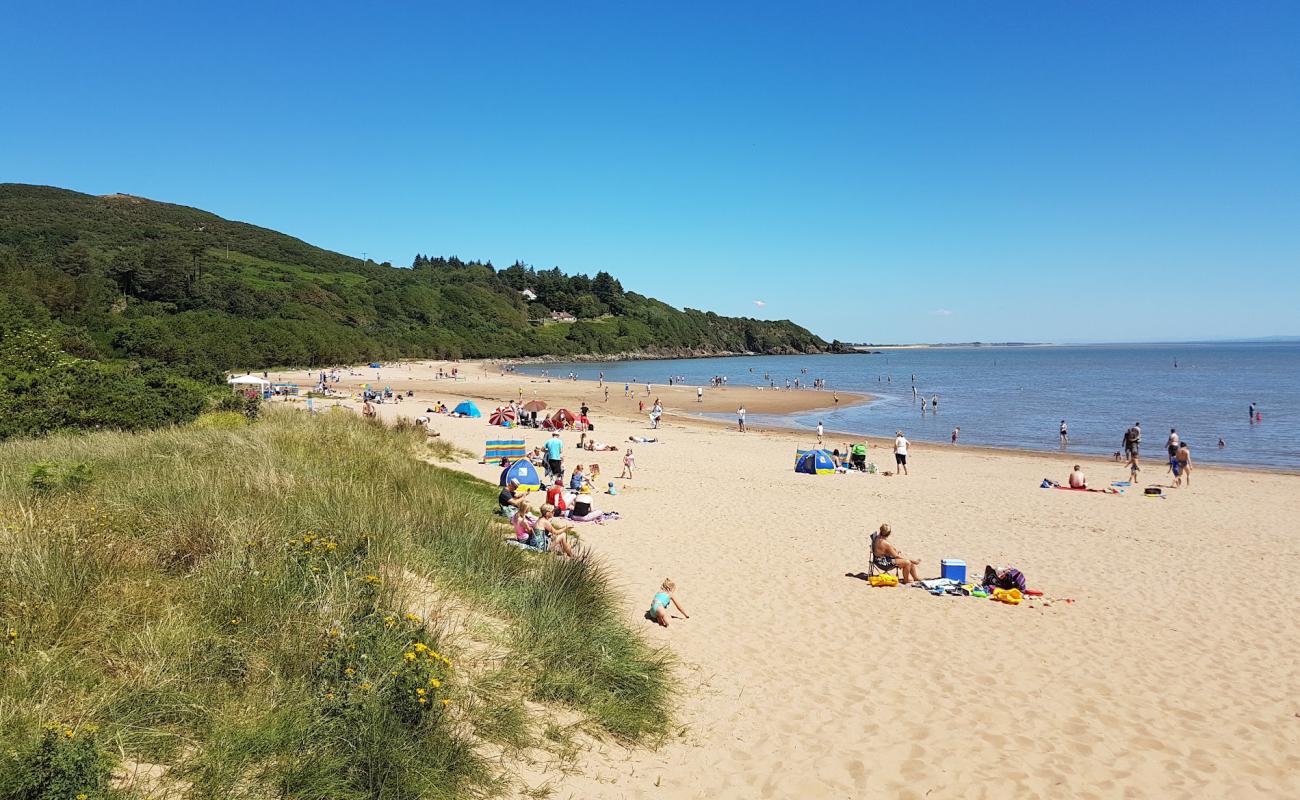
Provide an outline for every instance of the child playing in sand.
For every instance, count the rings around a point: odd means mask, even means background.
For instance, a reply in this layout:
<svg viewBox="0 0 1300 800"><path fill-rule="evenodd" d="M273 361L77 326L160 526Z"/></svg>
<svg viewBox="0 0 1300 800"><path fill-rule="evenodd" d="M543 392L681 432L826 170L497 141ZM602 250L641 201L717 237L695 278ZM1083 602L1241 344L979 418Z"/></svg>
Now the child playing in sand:
<svg viewBox="0 0 1300 800"><path fill-rule="evenodd" d="M634 466L634 457L632 448L627 448L623 461L623 471L620 475L620 479L631 479Z"/></svg>
<svg viewBox="0 0 1300 800"><path fill-rule="evenodd" d="M651 607L646 617L664 627L668 627L669 614L668 609L670 603L682 614L683 618L689 619L689 616L674 597L675 583L670 579L665 579L661 586L661 590L653 598Z"/></svg>
<svg viewBox="0 0 1300 800"><path fill-rule="evenodd" d="M1138 478L1138 474L1140 470L1138 459L1138 455L1135 453L1131 453L1128 465L1130 472L1130 483L1137 486Z"/></svg>

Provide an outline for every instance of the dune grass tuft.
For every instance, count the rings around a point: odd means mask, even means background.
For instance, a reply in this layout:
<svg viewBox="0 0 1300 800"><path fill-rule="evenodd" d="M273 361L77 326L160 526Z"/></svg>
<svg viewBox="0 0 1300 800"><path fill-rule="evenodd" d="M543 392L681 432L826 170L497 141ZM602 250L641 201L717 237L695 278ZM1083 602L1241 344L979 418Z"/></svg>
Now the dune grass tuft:
<svg viewBox="0 0 1300 800"><path fill-rule="evenodd" d="M89 800L123 793L105 782L112 755L164 766L184 794L195 797L257 796L363 798L482 796L503 791L505 784L478 750L475 735L521 749L545 727L529 724L522 698L565 704L614 736L635 742L654 739L668 728L669 662L623 624L599 563L539 557L508 546L490 515L492 487L418 459L456 456L413 430L393 430L343 414L308 415L279 411L250 424L194 426L150 433L70 435L0 444L0 752L1 794L41 799L36 775L57 793L76 783ZM415 574L470 608L480 608L505 624L509 686L494 698L491 683L475 687L446 649L437 623L415 616L407 593L388 577L398 570ZM70 728L76 750L50 736Z"/></svg>

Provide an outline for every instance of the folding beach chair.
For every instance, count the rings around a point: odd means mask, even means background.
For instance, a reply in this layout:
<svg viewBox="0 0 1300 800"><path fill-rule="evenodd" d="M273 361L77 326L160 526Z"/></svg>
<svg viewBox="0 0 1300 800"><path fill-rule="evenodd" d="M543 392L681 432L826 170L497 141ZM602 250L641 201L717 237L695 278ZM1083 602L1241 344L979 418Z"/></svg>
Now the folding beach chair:
<svg viewBox="0 0 1300 800"><path fill-rule="evenodd" d="M886 574L892 572L901 578L901 567L897 565L887 570L883 570L877 566L875 559L875 546L880 532L872 532L870 539L871 539L869 565L867 573L868 578L877 574Z"/></svg>

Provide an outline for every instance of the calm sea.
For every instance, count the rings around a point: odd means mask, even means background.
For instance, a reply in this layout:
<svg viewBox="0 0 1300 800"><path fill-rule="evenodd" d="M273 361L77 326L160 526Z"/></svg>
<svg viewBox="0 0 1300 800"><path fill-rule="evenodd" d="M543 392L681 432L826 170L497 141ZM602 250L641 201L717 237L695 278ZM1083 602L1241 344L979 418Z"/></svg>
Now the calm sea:
<svg viewBox="0 0 1300 800"><path fill-rule="evenodd" d="M828 389L873 394L876 401L819 413L760 418L750 414L753 422L813 428L820 419L829 430L887 437L902 428L910 439L947 442L955 425L960 427L960 444L1058 451L1060 420L1068 421L1071 452L1108 455L1120 449L1123 432L1136 421L1142 424L1144 457L1161 459L1170 427L1176 428L1198 461L1300 470L1300 343L1213 344L923 348L882 351L878 354L749 357L601 363L561 363L521 367L521 371L595 379L602 370L608 381L665 384L670 376L682 376L687 385L706 385L712 376L726 376L730 386L785 386L785 380L824 378ZM918 396L939 396L939 414L921 414L912 392L914 375ZM1253 401L1264 418L1258 425L1248 422L1248 407Z"/></svg>

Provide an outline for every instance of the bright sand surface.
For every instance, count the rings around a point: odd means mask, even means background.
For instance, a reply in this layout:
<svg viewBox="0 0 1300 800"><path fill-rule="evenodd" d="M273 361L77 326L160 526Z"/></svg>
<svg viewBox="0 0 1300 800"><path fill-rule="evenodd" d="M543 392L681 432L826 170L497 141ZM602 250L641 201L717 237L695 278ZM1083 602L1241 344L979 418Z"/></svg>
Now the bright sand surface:
<svg viewBox="0 0 1300 800"><path fill-rule="evenodd" d="M694 388L654 388L669 414L655 433L630 399L612 385L608 405L595 384L506 375L463 361L460 382L433 379L435 364L406 364L380 370L379 386L415 390L416 398L376 407L383 418L416 417L434 400L477 399L483 419L433 417L432 430L479 456L485 440L515 433L486 424L492 408L519 393L576 409L587 398L599 441L627 446L628 435L659 436L657 444L635 445L635 478L617 481L618 497L597 496L597 508L621 512L622 520L580 527L585 541L607 565L625 597L627 621L680 658L680 732L655 751L597 741L573 774L536 768L520 776L533 787L549 783L559 798L1098 797L1300 797L1300 542L1300 476L1226 469L1194 468L1191 488L1166 489L1167 499L1040 489L1044 476L1065 482L1071 461L1081 462L1093 486L1128 478L1124 465L1105 460L912 443L909 476L794 474L793 450L815 444L815 436L787 431L749 432L695 420ZM887 520L902 553L923 559L923 575L937 575L940 558L963 558L974 575L986 564L1015 564L1055 602L1010 606L971 598L935 597L915 588L876 588L849 576L867 567L868 532ZM705 390L713 410L782 411L782 403L825 403L828 393L739 389ZM678 599L691 616L659 629L642 617L663 578L675 579ZM565 469L597 461L604 481L618 477L623 455L578 453L578 433L565 432ZM1169 484L1160 442L1145 447L1143 482ZM495 483L500 468L466 461L456 466ZM892 470L890 445L874 441L868 459ZM375 370L361 369L344 386L375 380ZM530 449L549 434L522 429Z"/></svg>

